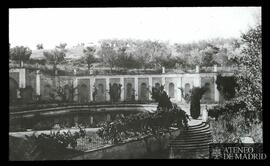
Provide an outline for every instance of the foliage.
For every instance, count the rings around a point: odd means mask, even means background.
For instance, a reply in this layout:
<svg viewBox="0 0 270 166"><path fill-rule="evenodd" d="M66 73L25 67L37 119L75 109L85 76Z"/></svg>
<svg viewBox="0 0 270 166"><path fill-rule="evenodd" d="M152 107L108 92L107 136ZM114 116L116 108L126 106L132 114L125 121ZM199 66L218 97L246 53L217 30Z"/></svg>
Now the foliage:
<svg viewBox="0 0 270 166"><path fill-rule="evenodd" d="M61 159L59 157L64 155L68 148L70 147L74 149L77 145L77 139L83 137L83 139L86 135L86 131L81 128L80 128L79 132L76 132L72 134L70 131L66 132L60 133L60 131L54 132L49 133L51 134L47 134L41 133L41 134L37 136L33 133L33 135L29 136L26 135L27 142L29 142L35 145L35 149L31 152L31 154L36 156L35 160Z"/></svg>
<svg viewBox="0 0 270 166"><path fill-rule="evenodd" d="M245 102L247 111L253 111L258 113L262 112L262 54L261 49L262 45L261 32L261 25L257 25L256 27L250 29L247 33L242 35L242 41L244 45L242 52L242 56L236 58L236 61L241 68L236 74L237 82L238 85L237 90L237 96L241 101Z"/></svg>
<svg viewBox="0 0 270 166"><path fill-rule="evenodd" d="M218 52L219 52L219 48L214 46L210 44L209 45L203 52L203 56L204 54L202 61L202 65L205 66L212 66L218 63L215 61L215 57Z"/></svg>
<svg viewBox="0 0 270 166"><path fill-rule="evenodd" d="M151 133L156 136L165 131L169 131L170 127L174 126L179 128L184 129L188 127L188 120L189 118L185 111L180 108L175 104L173 105L170 100L165 91L163 86L152 90L152 98L158 101L157 111L153 113L148 112L144 113L134 114L136 115L130 115L126 117L121 117L117 119L112 122L108 122L102 125L102 127L97 134L106 141L110 141L115 144L119 143L128 138L150 134Z"/></svg>
<svg viewBox="0 0 270 166"><path fill-rule="evenodd" d="M235 74L236 82L236 97L222 105L217 106L213 108L208 111L208 115L215 118L217 120L211 122L213 126L214 130L213 130L216 142L233 142L237 141L240 137L247 136L251 136L257 142L262 142L262 75L261 77L262 72L261 31L261 25L256 25L258 26L252 28L246 33L241 35L243 47L240 47L242 52L241 56L234 56L232 61L240 66L240 70ZM234 47L239 47L236 42Z"/></svg>
<svg viewBox="0 0 270 166"><path fill-rule="evenodd" d="M87 64L88 68L89 71L92 65L91 64L96 62L96 58L94 56L95 51L96 51L95 47L91 46L86 47L83 51L83 52L85 55L84 59Z"/></svg>
<svg viewBox="0 0 270 166"><path fill-rule="evenodd" d="M117 119L112 122L105 123L97 133L100 137L107 141L110 141L115 144L119 143L128 138L145 135L151 134L157 135L161 132L169 131L170 126L174 126L182 129L187 127L187 117L186 112L181 109L175 107L167 111L158 111L154 113L149 112L136 114L134 115L130 115L126 117L121 117Z"/></svg>
<svg viewBox="0 0 270 166"><path fill-rule="evenodd" d="M117 61L116 52L114 48L115 43L113 41L109 40L103 40L102 42L101 40L100 47L97 53L99 57L102 61L105 64L110 66L111 69L111 71L114 66L115 68L116 59Z"/></svg>
<svg viewBox="0 0 270 166"><path fill-rule="evenodd" d="M217 77L216 82L218 91L221 92L226 100L233 99L231 98L235 97L235 91L237 84L236 85L236 80L235 76L226 76L224 77L220 75L222 74L218 74Z"/></svg>
<svg viewBox="0 0 270 166"><path fill-rule="evenodd" d="M28 47L21 46L17 46L13 48L10 48L9 57L12 60L18 61L20 64L21 66L21 62L25 62L29 60L32 53L32 49L31 51Z"/></svg>
<svg viewBox="0 0 270 166"><path fill-rule="evenodd" d="M61 45L57 46L56 47L54 50L50 51L44 51L43 54L45 57L48 63L53 64L53 68L55 72L56 70L57 65L65 60L65 56L66 56L67 49L65 49L66 45L67 44L59 44Z"/></svg>
<svg viewBox="0 0 270 166"><path fill-rule="evenodd" d="M43 45L44 44L37 44L36 46L38 50L40 50L44 48Z"/></svg>
<svg viewBox="0 0 270 166"><path fill-rule="evenodd" d="M218 119L221 115L233 116L240 113L240 110L246 107L245 103L243 101L239 101L233 100L232 101L228 101L223 104L215 106L212 108L208 110L208 116L216 119L217 121Z"/></svg>
<svg viewBox="0 0 270 166"><path fill-rule="evenodd" d="M159 69L163 66L167 68L184 70L188 68L193 68L197 65L211 66L216 63L220 66L235 65L235 57L239 56L240 52L239 51L242 43L236 39L230 38L232 39L216 39L205 41L198 41L200 42L186 44L176 43L172 45L167 42L144 40L117 40L115 39L101 40L99 46L90 46L86 48L82 45L72 49L66 49L67 43L61 43L60 45L56 46L54 50L44 51L47 57L54 57L56 58L46 58L49 63L57 65L62 62L74 64L74 66L83 67L87 66L89 70L94 63L102 62L99 64L103 67L110 67L111 71L117 69L129 69L133 68L152 69ZM58 57L63 57L59 55L61 52L67 54L74 54L82 57L78 59L73 59L70 61L63 61L57 62ZM37 44L38 49L42 49L42 44Z"/></svg>
<svg viewBox="0 0 270 166"><path fill-rule="evenodd" d="M253 111L244 111L247 106L245 102L241 100L234 99L225 103L221 105L216 106L208 110L208 116L214 118L211 122L213 130L214 141L220 143L234 143L238 141L240 137L249 136L253 138L257 142L262 142L262 114L258 114Z"/></svg>
<svg viewBox="0 0 270 166"><path fill-rule="evenodd" d="M210 41L200 41L196 43L186 44L179 44L169 45L168 43L157 41L152 41L148 40L144 41L136 40L104 40L100 41L101 45L98 50L97 54L104 64L110 66L111 68L115 67L128 68L159 68L163 66L167 68L175 68L179 67L184 68L189 67L193 67L196 65L213 66L214 64L225 65L230 65L234 64L230 60L231 56L238 55L238 47L235 47L236 39L217 39Z"/></svg>
<svg viewBox="0 0 270 166"><path fill-rule="evenodd" d="M30 59L29 62L31 64L36 64L45 65L46 64L46 60L44 59Z"/></svg>
<svg viewBox="0 0 270 166"><path fill-rule="evenodd" d="M254 122L246 124L243 116L236 114L234 116L230 116L230 118L229 119L225 117L225 114L220 116L218 121L216 120L210 120L211 125L213 134L213 142L216 143L239 143L240 139L240 137L249 137L253 138L256 143L261 143L263 142L262 131L262 122L258 123Z"/></svg>
<svg viewBox="0 0 270 166"><path fill-rule="evenodd" d="M194 87L191 92L191 96L190 109L191 116L193 119L197 119L200 115L200 101L203 95L207 90L207 88L205 87Z"/></svg>
<svg viewBox="0 0 270 166"><path fill-rule="evenodd" d="M152 91L151 96L152 94L152 99L153 99L158 102L158 108L169 109L171 109L173 107L171 102L170 99L167 94L164 90L164 86L163 85L158 88L156 87L152 87Z"/></svg>

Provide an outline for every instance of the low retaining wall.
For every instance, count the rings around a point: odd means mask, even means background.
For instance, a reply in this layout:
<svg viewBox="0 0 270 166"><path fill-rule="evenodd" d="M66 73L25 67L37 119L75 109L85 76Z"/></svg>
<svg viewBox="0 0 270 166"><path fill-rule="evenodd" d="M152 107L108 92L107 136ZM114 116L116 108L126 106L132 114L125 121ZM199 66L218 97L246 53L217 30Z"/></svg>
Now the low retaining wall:
<svg viewBox="0 0 270 166"><path fill-rule="evenodd" d="M151 158L157 158L153 156L149 156L149 154L152 154L157 152L166 150L168 146L168 143L169 139L173 139L180 134L180 129L175 129L177 130L172 131L169 133L164 134L164 135L157 138L158 137L152 136L148 136L144 138L142 138L138 140L128 141L130 142L122 143L117 145L113 145L99 149L94 150L86 152L84 152L84 154L77 155L70 157L70 160L78 160L99 159L130 159Z"/></svg>
<svg viewBox="0 0 270 166"><path fill-rule="evenodd" d="M42 109L32 110L17 112L10 112L10 119L19 118L29 117L33 117L37 115L55 115L64 114L72 112L80 112L84 111L89 112L98 112L111 111L109 112L116 111L126 111L135 110L141 112L146 112L144 111L152 112L156 110L157 106L157 104L117 104L113 105L93 105L73 106L66 106L62 107L46 108Z"/></svg>
<svg viewBox="0 0 270 166"><path fill-rule="evenodd" d="M34 131L18 132L9 132L9 136L12 136L13 137L26 139L26 135L29 136L33 135L35 133L36 136L40 135L41 133L46 134L50 134L52 132L57 132L59 131L61 133L70 131L72 134L76 132L77 132L81 131L77 128L75 129L60 129L62 130L57 129L47 130L38 131ZM101 128L86 128L83 130L85 130L87 135L93 135Z"/></svg>

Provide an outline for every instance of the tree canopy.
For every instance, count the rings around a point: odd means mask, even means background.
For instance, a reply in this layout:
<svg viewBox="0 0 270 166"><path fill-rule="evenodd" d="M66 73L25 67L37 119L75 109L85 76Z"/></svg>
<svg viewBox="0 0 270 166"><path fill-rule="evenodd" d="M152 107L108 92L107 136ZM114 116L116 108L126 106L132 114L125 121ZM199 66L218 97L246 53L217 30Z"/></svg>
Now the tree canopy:
<svg viewBox="0 0 270 166"><path fill-rule="evenodd" d="M31 51L28 47L21 46L17 46L13 48L10 48L9 53L10 59L13 60L18 61L20 64L21 66L21 62L24 62L29 60L32 53L32 49Z"/></svg>
<svg viewBox="0 0 270 166"><path fill-rule="evenodd" d="M65 48L66 46L66 44L59 44L61 45L57 46L56 47L54 50L50 51L44 51L43 54L45 57L47 61L48 62L53 65L54 71L56 70L57 65L65 60L66 53L67 49Z"/></svg>
<svg viewBox="0 0 270 166"><path fill-rule="evenodd" d="M242 41L244 45L242 52L242 56L237 56L236 61L241 68L237 73L237 82L238 86L237 93L240 100L246 104L249 111L262 112L262 49L261 25L257 25L256 27L252 28L246 33L242 35Z"/></svg>

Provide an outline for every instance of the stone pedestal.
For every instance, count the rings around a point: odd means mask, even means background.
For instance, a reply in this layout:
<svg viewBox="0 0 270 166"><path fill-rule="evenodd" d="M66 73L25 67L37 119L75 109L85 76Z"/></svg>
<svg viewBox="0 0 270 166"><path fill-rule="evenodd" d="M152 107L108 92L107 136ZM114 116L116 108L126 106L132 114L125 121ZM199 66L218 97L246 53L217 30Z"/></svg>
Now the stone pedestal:
<svg viewBox="0 0 270 166"><path fill-rule="evenodd" d="M152 89L152 77L150 77L148 78L149 82L149 91L153 90ZM152 100L152 96L149 92L149 100Z"/></svg>
<svg viewBox="0 0 270 166"><path fill-rule="evenodd" d="M121 88L120 101L124 101L124 94L125 90L124 83L124 78L122 77L120 77L120 84L122 85Z"/></svg>
<svg viewBox="0 0 270 166"><path fill-rule="evenodd" d="M40 72L38 69L36 72L36 94L39 95L40 95Z"/></svg>
<svg viewBox="0 0 270 166"><path fill-rule="evenodd" d="M90 83L89 87L90 91L90 101L93 101L94 100L93 97L94 88L95 80L94 78L90 78Z"/></svg>
<svg viewBox="0 0 270 166"><path fill-rule="evenodd" d="M73 84L73 88L76 88L74 92L74 101L78 101L78 80L79 79L75 78Z"/></svg>
<svg viewBox="0 0 270 166"><path fill-rule="evenodd" d="M217 102L219 101L219 94L220 96L218 89L217 88L216 79L217 81L217 77L215 74L214 79L214 101Z"/></svg>
<svg viewBox="0 0 270 166"><path fill-rule="evenodd" d="M21 88L25 88L26 86L26 69L22 68L24 69L20 69L19 72L19 87Z"/></svg>
<svg viewBox="0 0 270 166"><path fill-rule="evenodd" d="M200 72L200 68L197 64L196 67L195 72L198 73Z"/></svg>
<svg viewBox="0 0 270 166"><path fill-rule="evenodd" d="M134 80L135 83L134 84L135 96L135 100L138 100L138 77L135 77Z"/></svg>
<svg viewBox="0 0 270 166"><path fill-rule="evenodd" d="M110 81L109 83L109 78L106 78L106 89L105 93L106 101L110 101L110 96L109 92L110 88L109 85Z"/></svg>

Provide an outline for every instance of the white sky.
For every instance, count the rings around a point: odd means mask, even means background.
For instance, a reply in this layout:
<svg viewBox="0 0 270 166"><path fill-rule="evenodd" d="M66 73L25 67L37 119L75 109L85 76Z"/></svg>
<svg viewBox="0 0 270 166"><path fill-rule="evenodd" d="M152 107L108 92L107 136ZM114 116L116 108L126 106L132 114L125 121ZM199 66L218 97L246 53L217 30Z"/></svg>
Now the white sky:
<svg viewBox="0 0 270 166"><path fill-rule="evenodd" d="M194 7L188 8L183 8L68 8L50 8L28 9L9 9L9 41L12 47L18 45L27 46L35 50L38 43L43 43L45 49L54 47L61 42L67 43L69 47L82 43L86 43L95 42L101 39L109 39L116 38L121 39L126 38L147 40L146 39L174 42L185 43L201 40L205 40L218 37L226 38L233 37L239 37L241 33L246 31L249 27L255 24L255 14L261 16L261 7L212 7L202 8Z"/></svg>

